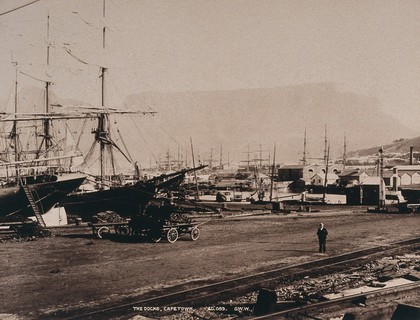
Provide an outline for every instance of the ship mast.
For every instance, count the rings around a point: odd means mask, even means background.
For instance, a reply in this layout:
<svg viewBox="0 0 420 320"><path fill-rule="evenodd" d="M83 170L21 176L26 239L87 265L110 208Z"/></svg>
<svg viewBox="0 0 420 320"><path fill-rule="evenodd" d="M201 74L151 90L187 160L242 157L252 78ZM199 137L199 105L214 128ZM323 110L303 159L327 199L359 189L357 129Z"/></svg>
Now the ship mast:
<svg viewBox="0 0 420 320"><path fill-rule="evenodd" d="M327 145L328 141L327 140L327 126L325 123L325 129L324 146L324 163L326 166L328 162Z"/></svg>
<svg viewBox="0 0 420 320"><path fill-rule="evenodd" d="M105 174L105 142L105 138L107 134L106 127L107 118L105 113L100 113L98 119L98 126L96 134L96 138L100 145L100 179L101 183L100 188L102 189L104 188ZM106 67L100 67L101 73L100 78L101 76L101 104L102 108L105 108L105 77ZM103 48L105 51L105 31L106 29L104 24L102 31L102 42ZM105 0L103 0L103 21L105 21Z"/></svg>
<svg viewBox="0 0 420 320"><path fill-rule="evenodd" d="M251 171L250 170L250 152L249 143L247 146L247 172Z"/></svg>
<svg viewBox="0 0 420 320"><path fill-rule="evenodd" d="M276 152L276 144L275 142L274 149L273 162L272 166L271 175L270 194L270 203L272 200L273 189L274 175L275 166Z"/></svg>
<svg viewBox="0 0 420 320"><path fill-rule="evenodd" d="M346 132L344 135L344 141L343 156L343 166L347 165L346 164L346 159L347 161L346 156L347 158L346 153L347 148L346 139Z"/></svg>
<svg viewBox="0 0 420 320"><path fill-rule="evenodd" d="M199 190L197 178L196 170L194 170L194 175L196 190L196 199L198 202L199 198ZM193 145L192 139L190 136L191 150L192 154L192 158L193 168L195 168L195 161Z"/></svg>
<svg viewBox="0 0 420 320"><path fill-rule="evenodd" d="M307 144L306 132L306 128L305 126L304 137L304 146L303 155L302 164L305 165L306 165L307 160L306 159L307 154L306 156L307 150L306 152Z"/></svg>
<svg viewBox="0 0 420 320"><path fill-rule="evenodd" d="M326 197L327 181L328 177L329 163L330 149L330 145L328 142L328 146L326 156L326 160L325 177L324 183L323 198L323 202L326 203Z"/></svg>
<svg viewBox="0 0 420 320"><path fill-rule="evenodd" d="M11 131L10 137L13 141L14 145L14 157L16 162L20 160L19 147L18 149L19 139L17 131L17 123L16 119L13 123L12 132ZM13 61L12 63L14 64L15 68L15 83L14 104L14 118L18 117L17 116L18 100L18 65L17 61ZM19 177L19 169L17 165L15 169L16 171L16 178L18 181Z"/></svg>
<svg viewBox="0 0 420 320"><path fill-rule="evenodd" d="M41 135L43 138L34 157L39 158L43 146L44 144L45 150L45 155L48 159L49 154L49 150L52 145L52 137L50 133L51 123L50 119L46 117L43 121L43 134ZM50 114L49 93L49 88L52 83L48 81L44 81L37 79L36 80L40 81L45 82L45 114ZM47 44L46 53L46 64L48 69L50 58L50 50L49 27L49 23L50 17L48 13L47 20L47 36L46 40Z"/></svg>
<svg viewBox="0 0 420 320"><path fill-rule="evenodd" d="M47 154L49 149L51 146L50 125L50 120L45 120L44 125L44 129L45 135L44 140L45 138L45 146L46 152ZM46 93L46 98L45 111L47 115L50 112L49 107L49 87L51 83L47 81L46 82L46 87L45 85ZM47 20L47 68L49 65L49 51L50 47L49 32L49 21L50 17L48 13ZM48 154L46 155L48 158Z"/></svg>
<svg viewBox="0 0 420 320"><path fill-rule="evenodd" d="M219 165L220 169L223 169L223 165L222 162L223 158L222 147L222 143L220 146L220 154Z"/></svg>

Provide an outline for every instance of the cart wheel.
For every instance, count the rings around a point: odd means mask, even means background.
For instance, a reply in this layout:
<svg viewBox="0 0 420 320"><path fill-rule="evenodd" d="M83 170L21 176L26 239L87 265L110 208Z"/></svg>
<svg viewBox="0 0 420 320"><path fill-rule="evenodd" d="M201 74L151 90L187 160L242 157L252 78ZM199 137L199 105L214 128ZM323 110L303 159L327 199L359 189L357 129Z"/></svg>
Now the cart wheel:
<svg viewBox="0 0 420 320"><path fill-rule="evenodd" d="M167 232L167 238L168 242L173 243L177 241L178 237L178 232L176 228L170 228Z"/></svg>
<svg viewBox="0 0 420 320"><path fill-rule="evenodd" d="M192 241L196 241L199 238L200 234L200 229L198 227L194 227L194 229L193 227L190 233L190 237Z"/></svg>
<svg viewBox="0 0 420 320"><path fill-rule="evenodd" d="M105 237L110 234L110 228L106 226L103 226L98 229L97 234L98 238L102 238L101 239Z"/></svg>
<svg viewBox="0 0 420 320"><path fill-rule="evenodd" d="M115 232L119 235L126 236L130 234L130 229L129 227L125 225L120 225L122 226L115 226Z"/></svg>

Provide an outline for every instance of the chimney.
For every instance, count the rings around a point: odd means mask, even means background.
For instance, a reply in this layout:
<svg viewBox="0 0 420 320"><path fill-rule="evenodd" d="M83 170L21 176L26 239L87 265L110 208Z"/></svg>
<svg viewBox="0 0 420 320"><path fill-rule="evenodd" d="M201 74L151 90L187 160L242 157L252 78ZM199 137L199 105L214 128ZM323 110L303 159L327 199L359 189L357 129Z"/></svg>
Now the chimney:
<svg viewBox="0 0 420 320"><path fill-rule="evenodd" d="M408 164L413 165L413 146L410 146L410 163Z"/></svg>
<svg viewBox="0 0 420 320"><path fill-rule="evenodd" d="M393 191L398 191L398 168L394 167L393 170L392 183L393 187Z"/></svg>

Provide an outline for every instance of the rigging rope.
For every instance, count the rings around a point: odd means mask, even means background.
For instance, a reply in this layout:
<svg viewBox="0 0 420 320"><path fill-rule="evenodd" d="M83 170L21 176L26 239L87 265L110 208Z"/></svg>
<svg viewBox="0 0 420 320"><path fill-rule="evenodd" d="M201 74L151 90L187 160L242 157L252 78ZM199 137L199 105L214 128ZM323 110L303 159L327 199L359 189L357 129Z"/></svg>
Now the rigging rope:
<svg viewBox="0 0 420 320"><path fill-rule="evenodd" d="M132 163L133 162L134 162L132 157L127 146L119 129L117 127L117 132L120 138L123 145L128 156Z"/></svg>
<svg viewBox="0 0 420 320"><path fill-rule="evenodd" d="M142 139L155 161L157 164L157 159L156 155L155 155L145 139L137 125L137 124L134 120L132 116L130 116L130 118L132 121L134 125L137 130L138 133Z"/></svg>
<svg viewBox="0 0 420 320"><path fill-rule="evenodd" d="M152 119L161 130L168 135L169 138L175 142L178 146L182 148L183 151L187 151L187 148L186 148L171 135L161 126L156 123L155 119Z"/></svg>
<svg viewBox="0 0 420 320"><path fill-rule="evenodd" d="M45 83L48 82L51 84L54 84L51 81L43 80L30 75L24 72L19 70L19 74L20 73L35 80ZM51 77L48 75L47 75L47 76Z"/></svg>
<svg viewBox="0 0 420 320"><path fill-rule="evenodd" d="M0 13L0 16L2 16L9 13L16 11L30 5L35 3L41 0L34 0L28 3L12 9L5 12Z"/></svg>
<svg viewBox="0 0 420 320"><path fill-rule="evenodd" d="M83 60L75 55L70 51L72 50L66 47L63 47L64 50L72 57L79 62L83 64L88 65L99 67L101 68L102 66L95 64L89 63Z"/></svg>

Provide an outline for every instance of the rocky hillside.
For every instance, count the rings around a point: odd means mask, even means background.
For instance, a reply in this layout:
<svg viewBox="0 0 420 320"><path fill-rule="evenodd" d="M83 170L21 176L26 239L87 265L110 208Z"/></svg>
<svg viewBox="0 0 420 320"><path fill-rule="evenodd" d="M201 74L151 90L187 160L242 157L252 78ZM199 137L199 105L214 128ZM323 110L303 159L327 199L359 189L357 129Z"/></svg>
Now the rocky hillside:
<svg viewBox="0 0 420 320"><path fill-rule="evenodd" d="M354 160L359 159L363 160L369 159L373 159L377 158L379 149L382 149L384 157L388 163L401 164L408 164L410 157L410 147L413 147L413 157L415 163L419 163L420 157L420 137L414 137L416 138L407 139L401 138L395 140L391 143L368 148L355 151L349 153L348 157Z"/></svg>

